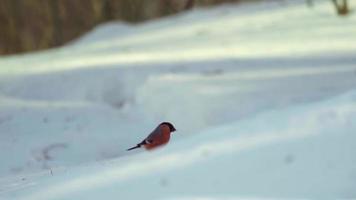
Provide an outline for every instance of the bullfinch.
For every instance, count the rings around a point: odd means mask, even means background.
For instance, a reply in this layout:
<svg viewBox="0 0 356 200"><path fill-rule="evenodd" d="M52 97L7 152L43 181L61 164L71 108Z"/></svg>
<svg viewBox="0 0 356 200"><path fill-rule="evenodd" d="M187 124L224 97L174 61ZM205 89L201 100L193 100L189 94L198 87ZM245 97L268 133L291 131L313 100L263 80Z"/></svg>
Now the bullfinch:
<svg viewBox="0 0 356 200"><path fill-rule="evenodd" d="M162 122L140 143L133 147L126 150L129 151L138 148L139 148L142 146L147 150L151 150L162 145L167 144L170 138L170 134L175 131L177 130L175 128L171 123L167 122Z"/></svg>

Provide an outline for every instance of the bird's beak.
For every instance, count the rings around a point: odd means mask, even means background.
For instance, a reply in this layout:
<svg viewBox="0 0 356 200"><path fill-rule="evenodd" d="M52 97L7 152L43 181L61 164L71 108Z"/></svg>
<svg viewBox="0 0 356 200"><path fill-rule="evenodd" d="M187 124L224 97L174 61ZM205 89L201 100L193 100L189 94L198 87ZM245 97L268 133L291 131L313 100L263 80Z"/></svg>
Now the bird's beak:
<svg viewBox="0 0 356 200"><path fill-rule="evenodd" d="M172 132L175 132L176 130L174 127Z"/></svg>

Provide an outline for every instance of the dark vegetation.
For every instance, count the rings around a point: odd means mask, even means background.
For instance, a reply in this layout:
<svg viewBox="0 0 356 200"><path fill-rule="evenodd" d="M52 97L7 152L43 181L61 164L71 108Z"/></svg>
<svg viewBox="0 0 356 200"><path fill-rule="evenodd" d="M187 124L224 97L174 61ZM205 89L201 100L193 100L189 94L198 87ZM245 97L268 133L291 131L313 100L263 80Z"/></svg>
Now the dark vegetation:
<svg viewBox="0 0 356 200"><path fill-rule="evenodd" d="M245 1L259 1L257 0L0 0L0 54L9 54L20 53L37 50L45 49L62 45L76 38L91 29L96 25L105 22L115 20L120 20L132 23L136 23L177 13L188 10L194 7L214 5L229 2L239 3ZM347 0L331 0L339 15L346 15L350 11L348 7ZM305 0L309 5L313 5L313 0ZM268 0L271 1L284 1L282 0Z"/></svg>

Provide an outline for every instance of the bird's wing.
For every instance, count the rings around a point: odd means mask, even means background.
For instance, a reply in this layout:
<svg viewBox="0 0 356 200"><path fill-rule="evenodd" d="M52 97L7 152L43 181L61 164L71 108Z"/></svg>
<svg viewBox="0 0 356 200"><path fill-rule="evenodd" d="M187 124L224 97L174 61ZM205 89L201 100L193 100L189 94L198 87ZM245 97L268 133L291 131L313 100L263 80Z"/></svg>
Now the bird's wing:
<svg viewBox="0 0 356 200"><path fill-rule="evenodd" d="M159 140L159 137L160 139L162 133L161 132L159 125L158 127L153 130L146 138L144 141L149 144L152 143L153 143L158 140Z"/></svg>

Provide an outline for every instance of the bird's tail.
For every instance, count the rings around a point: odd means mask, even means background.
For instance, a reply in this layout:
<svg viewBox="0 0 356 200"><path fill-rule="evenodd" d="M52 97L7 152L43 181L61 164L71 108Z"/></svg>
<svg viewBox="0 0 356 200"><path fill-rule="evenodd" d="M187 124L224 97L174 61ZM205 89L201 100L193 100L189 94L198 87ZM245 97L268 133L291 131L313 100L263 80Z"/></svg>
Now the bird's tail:
<svg viewBox="0 0 356 200"><path fill-rule="evenodd" d="M127 151L133 150L134 149L142 147L140 146L142 145L138 144L137 145L131 148L127 149Z"/></svg>

